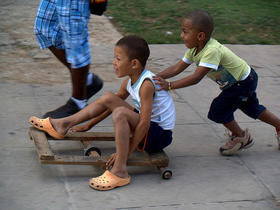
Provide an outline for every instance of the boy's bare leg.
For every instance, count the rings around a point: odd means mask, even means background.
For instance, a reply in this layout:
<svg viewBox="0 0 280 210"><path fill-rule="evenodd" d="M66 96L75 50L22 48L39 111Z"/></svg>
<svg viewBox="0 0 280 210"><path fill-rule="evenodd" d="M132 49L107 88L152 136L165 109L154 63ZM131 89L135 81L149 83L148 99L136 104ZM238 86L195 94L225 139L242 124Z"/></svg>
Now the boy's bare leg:
<svg viewBox="0 0 280 210"><path fill-rule="evenodd" d="M280 119L268 110L267 109L265 110L259 115L258 119L264 122L273 126L278 130L280 130Z"/></svg>
<svg viewBox="0 0 280 210"><path fill-rule="evenodd" d="M278 130L280 130L280 119L268 110L266 109L259 115L258 119L264 122L273 126ZM240 137L244 135L244 132L239 126L235 120L234 120L230 122L223 125L227 128L232 132L232 136L238 136Z"/></svg>
<svg viewBox="0 0 280 210"><path fill-rule="evenodd" d="M102 113L107 109L109 109L112 111L116 108L122 106L132 109L131 106L122 99L116 95L112 93L105 93L105 94L95 101L86 107L75 114L68 117L56 119L50 119L51 123L56 131L61 135L65 135L69 129L75 125L79 124L95 117L96 117Z"/></svg>
<svg viewBox="0 0 280 210"><path fill-rule="evenodd" d="M133 132L137 125L139 120L139 115L133 111L131 106L123 100L116 95L112 93L106 93L100 98L95 101L88 106L77 113L71 116L65 118L57 119L51 119L51 122L55 130L59 133L63 135L67 132L68 129L75 125L97 116L102 113L108 108L112 111L112 115L115 131L116 152L115 159L112 169L110 171L114 174L122 178L127 178L128 174L126 166L127 161L130 142L130 136L131 132Z"/></svg>
<svg viewBox="0 0 280 210"><path fill-rule="evenodd" d="M130 109L128 109L125 107L117 107L119 108L115 109L112 115L115 131L116 152L115 156L115 160L113 164L113 166L110 171L114 174L122 178L127 178L128 174L126 166L127 161L130 142L130 133L133 132L137 125L139 120L139 115Z"/></svg>
<svg viewBox="0 0 280 210"><path fill-rule="evenodd" d="M243 131L235 120L232 121L228 123L223 124L224 126L232 132L232 136L241 137L245 136L244 135L244 129Z"/></svg>

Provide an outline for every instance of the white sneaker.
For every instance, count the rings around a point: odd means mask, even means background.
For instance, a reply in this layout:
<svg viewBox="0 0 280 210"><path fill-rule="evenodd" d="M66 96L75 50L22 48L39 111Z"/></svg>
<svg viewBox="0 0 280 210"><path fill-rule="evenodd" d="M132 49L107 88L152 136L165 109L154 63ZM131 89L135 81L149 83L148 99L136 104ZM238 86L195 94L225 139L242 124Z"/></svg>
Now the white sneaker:
<svg viewBox="0 0 280 210"><path fill-rule="evenodd" d="M253 139L252 139L250 134L247 128L246 127L244 137L237 137L233 136L228 133L227 135L229 139L226 143L227 144L222 145L219 150L222 155L226 155L227 156L235 154L238 151L242 149L247 149L253 145L254 143Z"/></svg>

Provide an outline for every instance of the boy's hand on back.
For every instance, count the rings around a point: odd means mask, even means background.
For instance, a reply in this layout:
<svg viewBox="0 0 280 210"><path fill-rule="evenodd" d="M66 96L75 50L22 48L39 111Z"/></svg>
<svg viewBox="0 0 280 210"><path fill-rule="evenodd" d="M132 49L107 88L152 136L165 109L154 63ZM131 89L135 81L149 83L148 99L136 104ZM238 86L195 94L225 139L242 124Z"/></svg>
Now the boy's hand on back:
<svg viewBox="0 0 280 210"><path fill-rule="evenodd" d="M160 86L159 90L158 88L157 91L164 90L168 90L169 86L168 82L164 79L158 76L153 76L153 80L155 81L155 84Z"/></svg>

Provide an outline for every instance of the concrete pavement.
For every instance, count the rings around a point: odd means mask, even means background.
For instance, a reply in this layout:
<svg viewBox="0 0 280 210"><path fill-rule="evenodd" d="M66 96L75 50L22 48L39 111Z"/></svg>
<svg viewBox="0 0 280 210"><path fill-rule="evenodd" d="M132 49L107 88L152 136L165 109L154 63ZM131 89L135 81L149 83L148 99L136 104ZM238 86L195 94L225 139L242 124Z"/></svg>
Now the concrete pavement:
<svg viewBox="0 0 280 210"><path fill-rule="evenodd" d="M170 158L170 167L174 172L171 180L163 180L156 169L148 167L128 167L132 180L128 186L105 192L96 191L88 187L88 180L103 173L100 169L89 166L51 165L43 165L38 162L38 156L33 143L28 137L27 132L29 125L27 121L31 115L39 115L64 103L70 96L71 86L68 73L46 50L42 52L37 49L32 30L32 25L38 2L21 0L9 1L5 0L0 3L1 30L0 53L1 68L0 73L0 128L0 209L8 210L20 209L24 210L35 209L99 209L144 209L231 210L263 210L280 209L280 152L277 147L273 128L259 121L252 120L240 112L236 112L236 118L243 128L248 127L255 140L255 146L232 157L219 156L218 147L225 142L223 127L208 120L207 114L210 103L219 92L218 86L207 78L195 86L179 90L173 96L175 103L177 115L173 144L165 150ZM258 95L261 103L274 113L280 117L280 46L242 45L227 45L236 53L254 67L259 76ZM92 70L98 73L105 81L104 88L96 97L107 91L116 92L122 79L115 79L111 64L113 56L113 38L106 42L98 41L91 41L93 62ZM157 72L174 63L184 55L185 49L184 45L151 45L151 55L147 68ZM59 154L82 154L82 147L77 142L51 142L52 149ZM92 130L103 131L113 131L111 119L107 119ZM115 145L98 143L99 148L107 146L113 149ZM182 76L189 74L193 67L183 73ZM21 28L19 19L24 20Z"/></svg>

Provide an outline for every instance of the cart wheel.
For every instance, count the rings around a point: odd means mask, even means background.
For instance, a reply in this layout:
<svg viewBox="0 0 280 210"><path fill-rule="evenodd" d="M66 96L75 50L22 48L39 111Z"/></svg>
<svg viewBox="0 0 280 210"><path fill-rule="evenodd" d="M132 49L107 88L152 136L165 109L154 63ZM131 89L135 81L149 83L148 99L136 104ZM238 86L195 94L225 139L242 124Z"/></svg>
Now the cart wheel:
<svg viewBox="0 0 280 210"><path fill-rule="evenodd" d="M101 155L101 151L100 149L96 147L90 147L92 146L88 147L84 150L84 155L87 156L100 157Z"/></svg>
<svg viewBox="0 0 280 210"><path fill-rule="evenodd" d="M161 168L161 175L163 179L167 179L166 180L171 178L172 177L172 173L171 169L170 169L166 167L165 168Z"/></svg>

